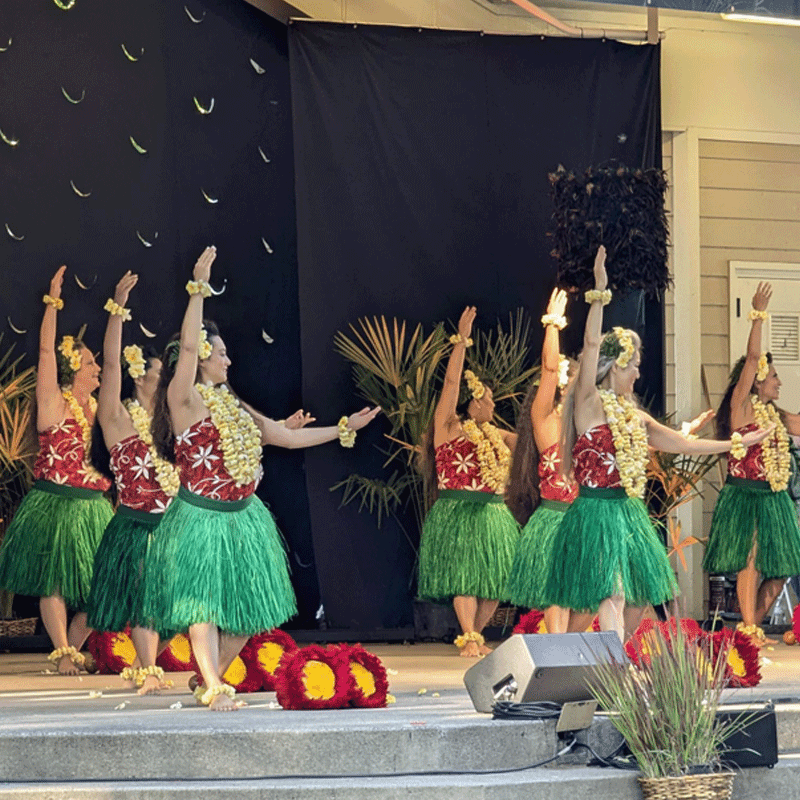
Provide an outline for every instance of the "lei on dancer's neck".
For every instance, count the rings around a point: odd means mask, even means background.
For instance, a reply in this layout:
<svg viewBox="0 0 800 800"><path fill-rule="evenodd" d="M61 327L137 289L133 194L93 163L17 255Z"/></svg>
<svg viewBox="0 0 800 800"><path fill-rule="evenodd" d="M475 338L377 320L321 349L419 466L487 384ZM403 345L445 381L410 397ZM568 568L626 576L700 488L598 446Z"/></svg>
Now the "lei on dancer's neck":
<svg viewBox="0 0 800 800"><path fill-rule="evenodd" d="M470 418L461 423L466 437L475 445L482 481L496 493L502 492L508 480L511 454L509 449L503 440L499 430L489 422L484 422L479 428L475 421Z"/></svg>
<svg viewBox="0 0 800 800"><path fill-rule="evenodd" d="M766 475L773 492L783 491L787 488L790 475L790 468L791 458L789 448L789 439L787 431L776 408L771 402L765 404L755 395L750 395L756 421L760 428L765 428L772 424L776 425L773 434L762 440L761 445L763 462Z"/></svg>
<svg viewBox="0 0 800 800"><path fill-rule="evenodd" d="M199 383L194 385L210 412L212 422L219 432L224 466L238 486L248 485L258 478L261 462L261 438L260 433L251 416L239 403L225 385L218 387Z"/></svg>
<svg viewBox="0 0 800 800"><path fill-rule="evenodd" d="M152 417L148 412L138 401L128 399L123 403L131 418L132 423L138 437L147 445L150 456L155 468L157 482L166 495L172 497L176 496L180 485L179 474L177 467L159 456L154 445L151 430Z"/></svg>
<svg viewBox="0 0 800 800"><path fill-rule="evenodd" d="M648 459L648 442L645 427L632 401L609 390L601 390L600 395L607 421L612 433L616 454L616 460L621 482L628 496L643 498L646 484L646 466Z"/></svg>
<svg viewBox="0 0 800 800"><path fill-rule="evenodd" d="M81 429L85 452L88 453L91 445L91 428L86 417L83 409L71 390L67 389L63 389L62 394L73 416L80 426ZM96 413L97 406L97 402L93 396L90 396L88 400L89 407L93 415Z"/></svg>

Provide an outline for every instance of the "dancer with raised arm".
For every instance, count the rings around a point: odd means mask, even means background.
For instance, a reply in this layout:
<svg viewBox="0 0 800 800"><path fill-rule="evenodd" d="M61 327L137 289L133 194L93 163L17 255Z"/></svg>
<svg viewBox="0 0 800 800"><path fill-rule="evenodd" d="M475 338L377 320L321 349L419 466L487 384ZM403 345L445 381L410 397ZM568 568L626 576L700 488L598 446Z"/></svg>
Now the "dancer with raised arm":
<svg viewBox="0 0 800 800"><path fill-rule="evenodd" d="M511 603L524 608L539 608L542 601L542 591L550 565L553 538L569 505L577 496L578 488L572 477L562 474L560 446L561 430L561 394L568 382L569 362L560 352L559 333L566 325L566 292L554 289L542 320L545 332L538 385L531 385L521 406L517 442L511 469L507 502L517 520L523 527L509 579L506 592ZM566 633L569 625L570 609L551 605L544 610L545 625L549 633Z"/></svg>
<svg viewBox="0 0 800 800"><path fill-rule="evenodd" d="M752 300L751 325L746 355L737 360L717 414L717 434L737 439L759 427L774 426L774 432L757 447L733 449L728 459L728 476L715 505L703 568L710 573L737 573L737 592L742 618L737 627L760 645L767 643L760 623L780 593L787 577L800 572L800 531L796 510L787 490L790 473L789 435L800 435L800 415L784 412L776 407L781 385L769 352L761 352L762 331L772 290L770 283L759 283Z"/></svg>
<svg viewBox="0 0 800 800"><path fill-rule="evenodd" d="M44 295L45 311L41 327L36 389L36 423L39 440L39 452L34 468L34 484L17 511L5 535L0 553L0 587L12 592L39 597L42 620L55 649L49 656L60 674L75 675L85 663L80 650L88 635L85 607L89 595L95 551L113 511L103 494L110 486L110 481L95 470L88 461L96 403L92 394L99 385L100 368L91 352L80 339L64 336L56 350L57 313L64 305L61 294L66 267L62 265L52 278L49 294ZM77 609L67 628L67 608Z"/></svg>
<svg viewBox="0 0 800 800"><path fill-rule="evenodd" d="M503 500L516 435L493 426L494 403L491 389L469 370L464 373L468 389L462 393L462 371L476 313L475 307L467 307L461 316L457 334L450 338L453 345L446 372L444 384L431 425L422 444L421 467L426 484L426 495L435 500L424 521L419 560L418 597L437 602L452 601L462 632L455 642L463 657L476 657L490 652L481 633L496 609L505 587L519 535L519 528Z"/></svg>
<svg viewBox="0 0 800 800"><path fill-rule="evenodd" d="M590 306L578 373L567 393L564 404L562 428L563 471L567 474L572 467L580 494L567 511L554 538L552 558L544 591L546 603L599 614L601 630L615 630L623 643L633 632L646 605L665 603L678 591L671 566L642 500L645 488L648 446L672 453L703 454L729 451L734 441L692 440L657 422L637 406L632 389L639 374L640 340L634 331L616 327L602 337L603 306L610 301L605 265L605 248L599 247L594 266L595 288L585 293ZM743 441L745 446L755 444L771 433L771 429L748 432Z"/></svg>
<svg viewBox="0 0 800 800"><path fill-rule="evenodd" d="M114 296L104 307L109 313L103 349L104 377L99 394L97 417L102 433L93 440L93 462L99 470L115 480L119 502L115 515L107 527L96 554L88 617L90 627L101 632L118 632L131 625L131 635L139 665L123 671L123 678L137 684L139 695L156 692L165 687L163 668L156 666L160 634L150 626L143 613L145 559L149 544L163 515L179 488L179 478L176 466L159 456L153 443L151 425L155 393L161 370L161 360L156 353L144 352L137 344L122 348L123 323L131 318L127 305L129 295L139 277L128 271L117 284ZM174 632L162 632L162 639L169 639Z"/></svg>
<svg viewBox="0 0 800 800"><path fill-rule="evenodd" d="M272 516L254 493L261 476L261 449L264 443L288 448L304 448L339 439L343 446L353 446L356 432L372 421L380 409L366 409L340 420L338 426L290 428L266 417L240 401L227 385L227 371L231 361L216 325L203 321L204 299L211 295L209 280L216 249L210 246L201 254L187 287L189 299L179 339L170 343L165 350L154 410L153 435L160 456L179 465L181 484L178 494L165 514L147 555L145 616L157 630L187 630L204 683L195 690L199 701L218 711L238 708L233 688L220 679L250 636L282 624L297 611L285 551Z"/></svg>

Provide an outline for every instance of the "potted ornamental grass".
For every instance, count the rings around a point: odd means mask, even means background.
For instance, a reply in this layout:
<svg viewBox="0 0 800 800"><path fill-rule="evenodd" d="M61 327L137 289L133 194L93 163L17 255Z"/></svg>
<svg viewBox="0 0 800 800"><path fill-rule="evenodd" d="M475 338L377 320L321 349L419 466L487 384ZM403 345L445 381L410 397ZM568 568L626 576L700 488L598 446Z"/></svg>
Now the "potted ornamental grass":
<svg viewBox="0 0 800 800"><path fill-rule="evenodd" d="M727 648L723 647L716 651L709 638L690 638L679 625L667 633L659 626L649 632L636 665L605 660L593 668L590 683L591 692L609 715L609 720L624 738L641 772L639 782L646 800L667 800L671 798L706 798L712 800L730 798L734 774L723 765L726 739L752 722L754 714L746 712L732 719L723 719L717 714L723 689L726 685Z"/></svg>

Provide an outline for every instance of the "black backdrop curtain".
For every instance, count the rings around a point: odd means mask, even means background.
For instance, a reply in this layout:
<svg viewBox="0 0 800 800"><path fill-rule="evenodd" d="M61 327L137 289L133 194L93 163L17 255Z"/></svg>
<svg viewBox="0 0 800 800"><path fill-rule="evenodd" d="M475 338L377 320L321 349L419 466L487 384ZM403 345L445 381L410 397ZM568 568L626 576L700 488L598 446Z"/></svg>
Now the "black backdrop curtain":
<svg viewBox="0 0 800 800"><path fill-rule="evenodd" d="M553 285L555 272L546 232L551 211L547 174L560 163L577 170L615 158L631 166L660 166L659 48L618 43L295 21L289 29L297 206L299 285L304 396L318 408L338 407L352 386L347 365L331 352L334 332L361 316L383 314L429 324L447 318L455 320L466 304L478 305L478 325L487 326L517 307L527 307L538 320ZM351 471L380 475L381 453L362 444L380 444L379 425L362 436L359 450L333 459L327 452L307 452L306 465L313 535L322 594L329 620L336 626L391 627L410 621L409 586L413 556L400 531L387 524L378 532L372 519L349 508L337 511L338 498L327 489ZM641 389L657 412L663 396L662 305L634 296L610 305L606 323L635 326L643 336L646 351ZM586 307L573 303L565 350L577 351ZM536 331L534 354L541 346L541 332Z"/></svg>
<svg viewBox="0 0 800 800"><path fill-rule="evenodd" d="M43 295L57 266L69 265L58 329L69 334L88 322L87 343L98 350L107 317L101 307L127 268L141 276L130 302L135 322L126 324L126 343L147 341L137 323L158 334L153 341L159 349L179 326L187 298L184 287L196 257L206 244L218 245L213 281L218 287L227 279L226 293L207 302L206 314L218 321L233 361L231 383L244 398L277 419L301 406L299 324L288 54L285 27L246 3L225 0L135 0L126 3L80 0L66 12L50 0L1 0L0 21L0 53L0 130L16 147L0 140L0 317L6 338L35 358ZM287 540L301 614L294 624L312 626L319 602L301 452L270 449L264 454L265 478L258 492L270 505ZM75 275L90 289L83 291L73 279ZM262 327L275 343L262 340ZM129 136L147 153L137 152ZM201 115L194 98L208 111ZM14 334L11 324L28 334Z"/></svg>

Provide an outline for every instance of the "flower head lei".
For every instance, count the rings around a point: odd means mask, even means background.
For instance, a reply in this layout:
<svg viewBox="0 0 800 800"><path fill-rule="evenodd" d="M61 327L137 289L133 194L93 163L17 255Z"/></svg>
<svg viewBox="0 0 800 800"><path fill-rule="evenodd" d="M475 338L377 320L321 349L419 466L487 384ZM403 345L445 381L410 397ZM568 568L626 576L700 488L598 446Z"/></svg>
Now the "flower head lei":
<svg viewBox="0 0 800 800"><path fill-rule="evenodd" d="M475 374L470 370L466 370L464 373L464 377L473 399L479 400L485 395L485 386Z"/></svg>
<svg viewBox="0 0 800 800"><path fill-rule="evenodd" d="M760 443L765 473L773 492L783 491L787 488L790 475L791 456L789 448L789 437L778 410L772 403L764 403L755 395L750 396L756 421L760 428L765 428L772 424L776 425L774 432Z"/></svg>
<svg viewBox="0 0 800 800"><path fill-rule="evenodd" d="M462 423L463 430L468 439L475 445L482 481L496 493L502 493L508 480L511 457L511 452L503 440L499 430L489 422L485 422L479 427L475 421L470 418Z"/></svg>
<svg viewBox="0 0 800 800"><path fill-rule="evenodd" d="M600 395L607 421L612 433L615 450L615 456L622 486L630 497L643 497L646 485L646 466L649 456L646 429L632 401L609 390L601 390Z"/></svg>
<svg viewBox="0 0 800 800"><path fill-rule="evenodd" d="M211 356L212 350L212 346L208 339L206 328L201 328L198 346L198 356L200 360L206 360Z"/></svg>
<svg viewBox="0 0 800 800"><path fill-rule="evenodd" d="M141 347L137 345L131 345L123 348L123 357L129 376L133 379L141 377L146 373L146 364Z"/></svg>
<svg viewBox="0 0 800 800"><path fill-rule="evenodd" d="M615 325L612 330L605 334L600 347L600 355L614 359L615 363L623 369L627 367L636 350L631 332L627 329Z"/></svg>
<svg viewBox="0 0 800 800"><path fill-rule="evenodd" d="M152 416L136 400L125 400L124 405L130 416L134 428L139 438L147 445L150 456L155 468L157 481L166 495L172 497L176 496L180 485L178 468L174 465L159 456L154 445L151 430Z"/></svg>
<svg viewBox="0 0 800 800"><path fill-rule="evenodd" d="M559 388L566 386L569 381L569 376L570 360L561 354L559 360L558 383Z"/></svg>
<svg viewBox="0 0 800 800"><path fill-rule="evenodd" d="M80 341L76 341L74 337L68 335L63 337L57 351L61 354L60 365L65 378L71 378L72 375L79 370L82 364L82 358L80 349L81 345Z"/></svg>
<svg viewBox="0 0 800 800"><path fill-rule="evenodd" d="M762 353L759 358L757 366L756 379L760 382L764 381L769 373L770 366L767 353Z"/></svg>
<svg viewBox="0 0 800 800"><path fill-rule="evenodd" d="M239 403L237 399L225 385L217 387L199 383L194 385L210 412L212 422L219 432L224 467L239 487L249 484L258 478L261 467L261 436L251 416Z"/></svg>

